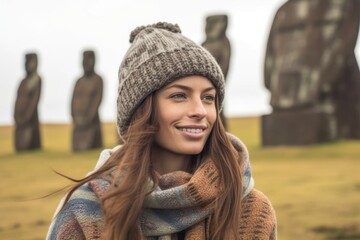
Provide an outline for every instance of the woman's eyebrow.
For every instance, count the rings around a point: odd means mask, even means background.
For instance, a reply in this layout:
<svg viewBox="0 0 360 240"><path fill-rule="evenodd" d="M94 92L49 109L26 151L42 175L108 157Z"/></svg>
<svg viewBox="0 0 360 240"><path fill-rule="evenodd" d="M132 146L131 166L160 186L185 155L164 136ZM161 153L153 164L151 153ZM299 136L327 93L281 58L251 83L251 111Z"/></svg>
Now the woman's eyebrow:
<svg viewBox="0 0 360 240"><path fill-rule="evenodd" d="M215 90L216 92L216 88L214 86L210 86L212 87L209 87L203 90L206 91Z"/></svg>
<svg viewBox="0 0 360 240"><path fill-rule="evenodd" d="M177 84L169 84L169 85L165 87L165 89L176 88L177 88L187 91L191 91L192 89L192 88L185 85ZM202 91L206 92L211 90L215 90L217 89L213 86L209 86L211 87L206 88L203 90Z"/></svg>

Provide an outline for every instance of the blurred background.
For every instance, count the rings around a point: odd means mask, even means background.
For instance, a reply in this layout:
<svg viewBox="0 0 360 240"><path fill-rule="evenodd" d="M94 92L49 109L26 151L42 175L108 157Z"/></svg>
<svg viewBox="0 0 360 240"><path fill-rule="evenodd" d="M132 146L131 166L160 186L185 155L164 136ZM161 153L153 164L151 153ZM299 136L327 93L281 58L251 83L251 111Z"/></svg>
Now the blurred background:
<svg viewBox="0 0 360 240"><path fill-rule="evenodd" d="M129 34L136 26L162 21L178 23L185 35L200 44L205 40L205 16L213 14L227 14L229 18L227 33L232 49L232 54L228 76L225 115L230 116L245 116L258 115L270 112L269 95L263 84L263 67L266 45L271 25L276 11L285 0L264 1L226 0L221 2L213 0L183 1L147 0L125 1L110 0L105 3L99 0L54 1L36 0L32 1L18 0L1 0L0 47L1 52L0 61L0 124L11 124L13 120L13 106L20 81L24 76L24 54L28 52L37 52L39 60L38 71L42 79L42 93L38 109L41 122L70 122L70 101L76 78L82 75L82 50L93 49L96 54L96 70L104 79L104 95L100 110L100 118L105 121L113 121L115 117L115 101L117 90L117 75L119 64L129 45ZM360 58L360 44L357 44L356 55Z"/></svg>
<svg viewBox="0 0 360 240"><path fill-rule="evenodd" d="M44 198L42 197L63 187L70 183L55 174L51 169L55 169L68 175L80 178L93 168L101 149L73 154L70 149L71 126L70 103L76 80L83 75L82 54L84 50L91 49L95 51L96 57L95 71L104 79L104 93L99 113L103 126L104 147L111 147L117 144L116 130L114 124L116 117L117 75L120 62L129 45L129 34L136 26L163 21L179 24L184 35L200 44L205 41L205 17L214 14L227 14L229 19L227 34L231 44L231 58L227 81L227 90L225 102L225 114L229 119L229 130L242 139L249 148L256 186L269 196L277 212L279 227L279 239L360 239L360 179L359 174L360 141L354 140L339 140L331 143L305 147L286 147L262 148L260 116L271 112L269 91L265 89L263 72L266 46L271 25L276 11L286 1L242 0L197 0L193 1L139 0L126 1L74 0L53 1L37 0L0 0L0 176L4 177L0 184L0 239L44 239L52 214L62 194ZM29 52L35 52L38 56L38 72L42 79L41 97L38 107L43 146L42 150L16 154L13 145L14 104L21 79L25 78L24 55ZM360 55L360 43L358 38L355 53L359 63Z"/></svg>
<svg viewBox="0 0 360 240"><path fill-rule="evenodd" d="M227 33L232 49L232 54L228 76L225 115L230 116L245 116L258 115L270 112L269 95L263 84L263 67L266 44L274 14L284 0L264 1L225 0L221 2L213 0L207 1L178 1L152 0L120 1L110 0L105 3L99 0L55 1L36 0L32 1L18 0L0 0L1 31L0 46L1 50L0 63L0 124L13 124L13 114L17 88L25 74L24 67L24 54L28 52L37 52L39 61L38 71L42 79L42 93L38 108L40 122L70 122L70 103L75 81L83 74L82 65L82 52L86 49L93 49L96 54L96 70L104 80L104 95L100 110L100 116L103 121L113 121L115 117L115 101L117 90L117 73L122 57L129 46L129 34L136 26L162 21L178 23L185 35L200 44L205 40L205 19L208 14L227 14L229 18ZM356 54L360 55L359 46Z"/></svg>

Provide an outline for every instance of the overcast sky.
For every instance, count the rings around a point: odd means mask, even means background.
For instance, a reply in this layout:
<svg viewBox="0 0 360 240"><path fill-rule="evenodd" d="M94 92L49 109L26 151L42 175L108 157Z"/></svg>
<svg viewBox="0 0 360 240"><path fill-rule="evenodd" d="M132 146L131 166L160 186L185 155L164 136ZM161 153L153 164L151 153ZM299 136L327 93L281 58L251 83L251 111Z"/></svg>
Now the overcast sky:
<svg viewBox="0 0 360 240"><path fill-rule="evenodd" d="M111 0L0 0L0 124L13 124L13 114L17 88L25 75L24 64L24 55L28 52L37 52L39 60L38 72L42 78L42 89L39 107L40 122L70 122L70 102L75 82L83 73L81 64L83 49L93 49L96 53L96 72L104 78L104 95L100 110L100 116L103 121L115 121L118 67L129 45L129 34L135 27L162 21L178 23L184 35L199 43L205 41L205 19L208 14L227 14L229 18L229 25L227 33L232 49L232 58L227 83L227 90L225 102L225 114L229 116L240 116L259 115L270 112L269 95L263 84L263 67L265 48L270 27L275 13L284 0L180 0L132 0L126 1ZM359 45L356 50L358 60L360 57Z"/></svg>

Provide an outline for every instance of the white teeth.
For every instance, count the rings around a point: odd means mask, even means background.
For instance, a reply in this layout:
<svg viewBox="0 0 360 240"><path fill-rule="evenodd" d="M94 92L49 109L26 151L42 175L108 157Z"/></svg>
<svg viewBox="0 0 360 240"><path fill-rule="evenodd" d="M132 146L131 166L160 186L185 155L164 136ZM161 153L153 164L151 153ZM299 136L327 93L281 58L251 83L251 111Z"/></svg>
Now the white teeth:
<svg viewBox="0 0 360 240"><path fill-rule="evenodd" d="M184 132L196 133L200 133L203 132L203 129L199 129L189 128L182 128L180 129Z"/></svg>

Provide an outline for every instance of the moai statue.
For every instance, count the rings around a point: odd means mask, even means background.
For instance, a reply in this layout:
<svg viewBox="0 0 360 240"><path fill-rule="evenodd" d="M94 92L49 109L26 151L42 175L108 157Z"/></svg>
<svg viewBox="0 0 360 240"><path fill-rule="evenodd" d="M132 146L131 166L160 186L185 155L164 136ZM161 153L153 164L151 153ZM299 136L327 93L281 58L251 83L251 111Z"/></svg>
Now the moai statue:
<svg viewBox="0 0 360 240"><path fill-rule="evenodd" d="M225 80L229 69L231 53L231 49L229 40L226 35L226 31L228 23L228 19L227 15L211 15L206 18L206 26L205 30L206 34L206 40L201 45L208 50L214 57L220 66L224 75ZM220 116L225 128L227 128L227 124L226 119L224 115L224 109L223 109Z"/></svg>
<svg viewBox="0 0 360 240"><path fill-rule="evenodd" d="M36 53L29 53L25 55L25 65L26 75L24 79L22 80L18 89L15 105L14 117L15 121L15 147L16 151L21 151L32 150L41 148L41 142L39 126L38 111L37 109L40 97L41 89L41 79L37 72L38 60Z"/></svg>
<svg viewBox="0 0 360 240"><path fill-rule="evenodd" d="M360 0L288 0L276 13L271 29L268 41L265 60L264 78L266 87L271 93L270 103L273 109L272 113L262 117L262 145L305 145L329 141L340 138L360 138L360 75L354 51L359 30Z"/></svg>
<svg viewBox="0 0 360 240"><path fill-rule="evenodd" d="M101 77L95 73L95 53L92 51L84 51L83 56L83 64L84 74L81 78L77 80L72 97L71 108L71 113L73 120L72 151L81 151L95 148L102 147L102 137L101 124L98 112L98 110L102 100L103 85L103 81Z"/></svg>

